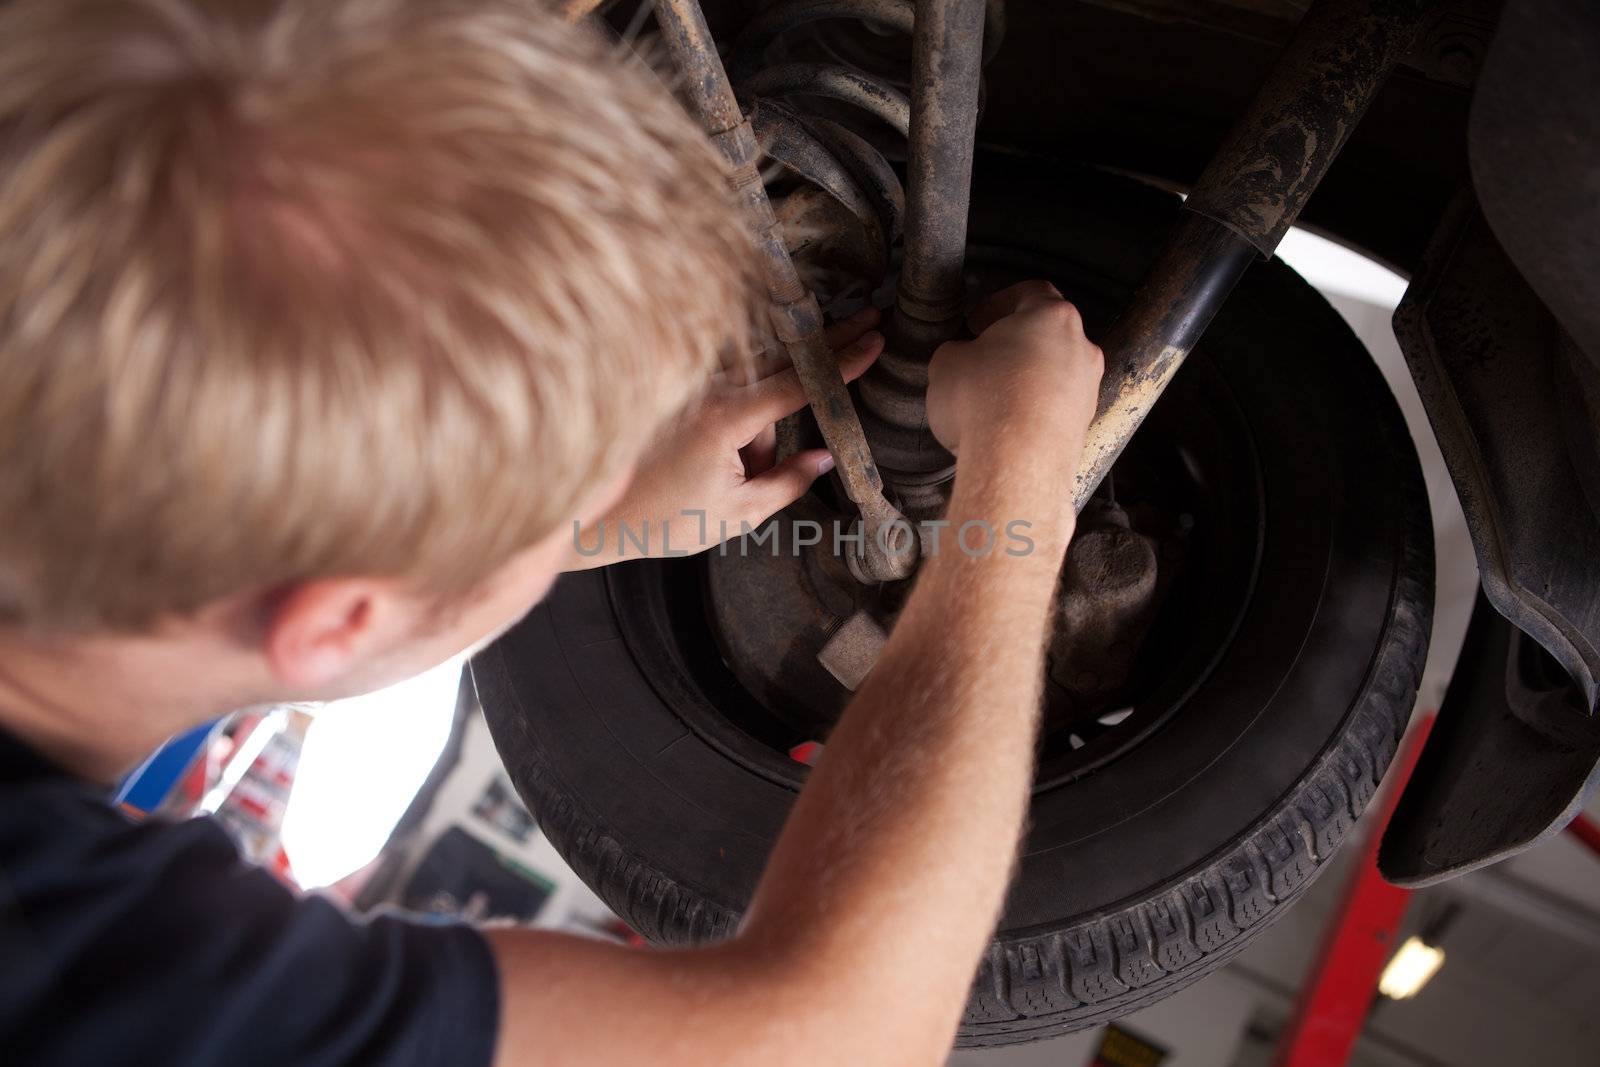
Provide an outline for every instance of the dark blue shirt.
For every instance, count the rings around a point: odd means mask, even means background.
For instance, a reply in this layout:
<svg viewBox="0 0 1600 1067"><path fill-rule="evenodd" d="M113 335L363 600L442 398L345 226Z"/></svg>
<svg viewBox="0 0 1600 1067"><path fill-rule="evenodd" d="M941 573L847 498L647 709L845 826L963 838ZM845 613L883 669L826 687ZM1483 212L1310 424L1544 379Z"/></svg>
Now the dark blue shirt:
<svg viewBox="0 0 1600 1067"><path fill-rule="evenodd" d="M496 967L483 937L469 926L424 924L392 916L357 921L325 898L295 895L266 872L242 862L227 835L210 818L135 824L109 806L105 793L76 780L0 730L0 1062L9 1065L243 1065L485 1067L492 1058L499 1011Z"/></svg>

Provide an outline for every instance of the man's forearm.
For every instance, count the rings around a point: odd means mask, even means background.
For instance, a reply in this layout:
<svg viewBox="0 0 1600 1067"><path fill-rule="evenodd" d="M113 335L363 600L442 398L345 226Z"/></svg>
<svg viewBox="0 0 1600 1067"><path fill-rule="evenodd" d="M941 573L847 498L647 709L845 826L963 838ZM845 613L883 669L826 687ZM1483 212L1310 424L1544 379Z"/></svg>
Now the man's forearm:
<svg viewBox="0 0 1600 1067"><path fill-rule="evenodd" d="M998 530L1016 518L1032 522L1033 551L1022 557L998 549L976 558L951 545L929 560L879 662L829 739L825 754L791 816L751 906L744 937L792 957L793 967L812 969L830 998L817 1031L846 1041L870 1035L884 1047L854 1051L878 1063L937 1062L950 1045L979 954L997 919L1027 804L1046 638L1054 587L1073 519L1065 500L1071 471L1040 456L993 463L977 443L965 450L949 514L953 528L977 519ZM871 1011L885 990L893 990L897 1025L852 1026L850 1015Z"/></svg>

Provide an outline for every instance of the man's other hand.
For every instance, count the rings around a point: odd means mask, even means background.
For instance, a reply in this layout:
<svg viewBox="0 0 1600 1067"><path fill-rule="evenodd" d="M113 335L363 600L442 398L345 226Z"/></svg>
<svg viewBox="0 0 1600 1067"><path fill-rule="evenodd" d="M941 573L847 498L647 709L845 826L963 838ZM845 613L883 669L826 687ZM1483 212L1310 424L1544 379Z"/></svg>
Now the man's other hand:
<svg viewBox="0 0 1600 1067"><path fill-rule="evenodd" d="M624 559L701 552L760 523L802 496L819 476L832 469L833 459L825 449L804 450L775 463L774 423L807 405L797 373L790 367L749 384L717 384L664 431L647 452L623 497L601 519L585 527L578 536L580 551L571 566L578 569L601 566ZM847 382L859 377L881 353L885 338L873 329L880 314L870 307L827 328L827 339L838 354L839 368Z"/></svg>

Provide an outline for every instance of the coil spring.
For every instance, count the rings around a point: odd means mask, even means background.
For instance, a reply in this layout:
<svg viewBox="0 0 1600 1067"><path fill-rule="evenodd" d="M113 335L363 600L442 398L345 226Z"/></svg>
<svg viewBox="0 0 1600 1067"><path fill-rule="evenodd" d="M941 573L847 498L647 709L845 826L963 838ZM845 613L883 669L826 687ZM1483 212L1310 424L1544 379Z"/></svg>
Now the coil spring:
<svg viewBox="0 0 1600 1067"><path fill-rule="evenodd" d="M904 158L909 131L909 41L914 18L914 0L782 0L759 11L736 38L726 57L731 82L768 158L782 166L772 175L778 185L797 175L804 185L773 198L792 248L806 268L807 279L823 301L877 288L887 274L895 241L900 237L906 192L891 160ZM1000 46L1004 24L1003 0L987 0L983 62L988 63ZM823 53L824 62L784 56L802 28L809 32L800 50ZM878 41L838 32L838 21L848 20L877 33ZM855 223L854 234L840 234L840 209ZM850 120L856 112L878 121L864 124Z"/></svg>

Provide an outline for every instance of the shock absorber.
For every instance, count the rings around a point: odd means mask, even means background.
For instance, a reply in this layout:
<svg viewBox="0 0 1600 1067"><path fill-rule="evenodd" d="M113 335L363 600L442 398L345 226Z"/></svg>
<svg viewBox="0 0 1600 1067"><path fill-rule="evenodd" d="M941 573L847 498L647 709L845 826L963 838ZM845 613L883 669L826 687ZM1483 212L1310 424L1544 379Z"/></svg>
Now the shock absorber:
<svg viewBox="0 0 1600 1067"><path fill-rule="evenodd" d="M898 284L889 347L860 387L868 438L881 457L885 477L907 512L920 518L944 511L944 489L954 474L954 459L934 438L927 425L926 400L929 361L937 346L960 333L965 292L963 274L975 133L980 101L982 48L998 46L985 25L985 7L979 0L922 0L913 29L913 114L908 161L909 193L903 263ZM998 17L990 16L987 23L998 30Z"/></svg>

